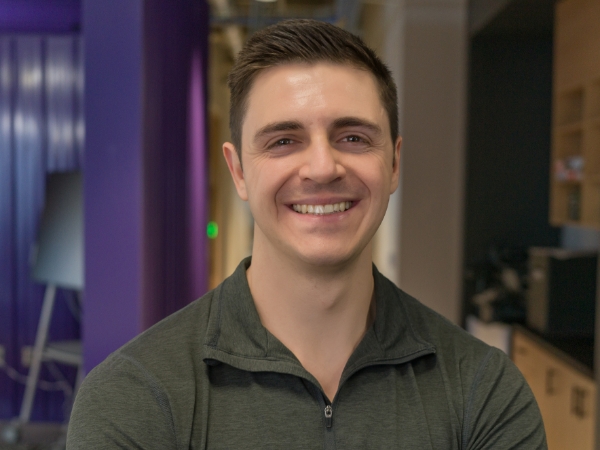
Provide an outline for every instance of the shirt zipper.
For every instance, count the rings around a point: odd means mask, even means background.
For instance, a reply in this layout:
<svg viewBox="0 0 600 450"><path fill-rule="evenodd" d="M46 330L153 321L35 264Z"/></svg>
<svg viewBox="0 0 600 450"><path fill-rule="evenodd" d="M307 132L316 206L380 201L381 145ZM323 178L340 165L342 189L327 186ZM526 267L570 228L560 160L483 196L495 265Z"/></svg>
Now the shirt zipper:
<svg viewBox="0 0 600 450"><path fill-rule="evenodd" d="M331 405L327 404L324 409L324 412L326 424L327 429L332 427L332 418L333 410Z"/></svg>
<svg viewBox="0 0 600 450"><path fill-rule="evenodd" d="M334 432L333 425L333 409L332 404L326 396L323 393L321 397L323 411L325 420L325 442L324 448L327 450L336 450L336 445Z"/></svg>
<svg viewBox="0 0 600 450"><path fill-rule="evenodd" d="M302 379L309 392L312 392L315 396L323 415L325 424L324 431L324 450L336 450L336 445L333 424L333 408L332 403L324 393L318 386L318 384L314 383L307 379Z"/></svg>

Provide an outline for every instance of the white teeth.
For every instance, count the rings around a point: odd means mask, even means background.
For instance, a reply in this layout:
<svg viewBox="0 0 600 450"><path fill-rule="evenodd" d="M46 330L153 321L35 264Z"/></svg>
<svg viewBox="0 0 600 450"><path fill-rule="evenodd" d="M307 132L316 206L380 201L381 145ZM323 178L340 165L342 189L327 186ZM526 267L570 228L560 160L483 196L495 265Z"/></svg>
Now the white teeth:
<svg viewBox="0 0 600 450"><path fill-rule="evenodd" d="M341 202L333 204L319 205L293 204L292 209L297 212L303 214L310 213L308 214L322 215L331 214L337 212L342 212L350 208L353 202L348 201L346 202Z"/></svg>

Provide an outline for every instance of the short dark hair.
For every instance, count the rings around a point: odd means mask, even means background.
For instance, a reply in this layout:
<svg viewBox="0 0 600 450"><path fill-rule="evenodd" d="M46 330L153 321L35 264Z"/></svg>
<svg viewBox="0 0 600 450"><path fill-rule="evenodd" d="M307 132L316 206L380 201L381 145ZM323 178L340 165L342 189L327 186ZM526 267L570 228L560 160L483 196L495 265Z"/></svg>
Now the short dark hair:
<svg viewBox="0 0 600 450"><path fill-rule="evenodd" d="M242 125L245 117L249 92L257 75L263 70L289 63L312 63L325 62L346 64L371 72L375 77L379 90L380 97L388 116L392 139L394 143L398 135L398 117L397 90L390 71L374 52L357 36L329 23L306 19L296 19L283 21L263 29L253 34L239 53L228 78L228 85L231 93L230 104L230 128L232 141L241 160L241 141Z"/></svg>

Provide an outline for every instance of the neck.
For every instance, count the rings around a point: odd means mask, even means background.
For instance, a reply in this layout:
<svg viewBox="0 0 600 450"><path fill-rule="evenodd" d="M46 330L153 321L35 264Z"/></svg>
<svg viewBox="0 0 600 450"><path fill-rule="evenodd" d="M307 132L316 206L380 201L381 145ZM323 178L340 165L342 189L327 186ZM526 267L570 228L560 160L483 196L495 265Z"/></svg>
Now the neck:
<svg viewBox="0 0 600 450"><path fill-rule="evenodd" d="M287 347L292 351L302 364L320 383L327 396L332 399L338 387L340 377L348 359L364 335L374 316L372 301L374 286L370 243L354 260L335 267L315 267L299 261L292 260L278 252L272 251L255 236L255 244L251 265L247 272L248 283L262 324Z"/></svg>

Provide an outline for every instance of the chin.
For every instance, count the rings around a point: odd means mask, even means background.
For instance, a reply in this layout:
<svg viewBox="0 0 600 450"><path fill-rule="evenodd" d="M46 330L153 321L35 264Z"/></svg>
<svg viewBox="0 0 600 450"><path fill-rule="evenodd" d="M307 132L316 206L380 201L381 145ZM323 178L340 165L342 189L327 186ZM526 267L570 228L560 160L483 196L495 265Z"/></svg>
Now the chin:
<svg viewBox="0 0 600 450"><path fill-rule="evenodd" d="M357 259L358 254L354 253L348 253L347 250L343 252L329 252L325 253L321 251L317 252L305 252L298 255L299 259L305 264L316 268L331 269L342 267Z"/></svg>
<svg viewBox="0 0 600 450"><path fill-rule="evenodd" d="M322 257L305 257L301 258L304 263L311 266L323 268L333 268L341 266L345 264L350 258L339 258L332 256L326 257L320 256Z"/></svg>
<svg viewBox="0 0 600 450"><path fill-rule="evenodd" d="M326 235L328 236L320 236L315 239L306 239L288 240L288 242L280 242L279 248L291 258L306 266L311 266L315 268L330 269L342 268L358 260L367 252L370 259L370 245L371 239L367 240L365 235L362 239L356 239L356 236Z"/></svg>

